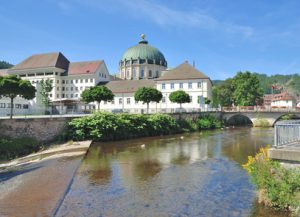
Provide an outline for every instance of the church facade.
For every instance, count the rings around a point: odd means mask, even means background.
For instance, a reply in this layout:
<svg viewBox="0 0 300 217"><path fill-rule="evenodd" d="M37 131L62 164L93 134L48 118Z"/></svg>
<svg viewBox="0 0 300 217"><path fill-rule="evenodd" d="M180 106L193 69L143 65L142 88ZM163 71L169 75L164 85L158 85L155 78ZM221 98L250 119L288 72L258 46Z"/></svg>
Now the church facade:
<svg viewBox="0 0 300 217"><path fill-rule="evenodd" d="M97 103L84 104L81 100L81 94L83 90L98 85L106 85L115 95L114 100L110 102L101 102L100 109L106 111L117 112L144 113L146 110L146 105L135 101L134 94L139 87L153 87L162 92L163 98L159 103L150 103L150 113L159 112L166 113L179 111L179 104L170 102L169 97L170 93L177 90L183 90L190 95L191 102L183 104L181 111L192 112L198 112L208 109L209 105L205 105L205 98L211 99L212 95L212 83L210 78L195 68L186 61L172 69L168 68L167 62L162 52L149 44L143 34L138 44L127 49L124 53L119 62L119 72L118 76L110 76L104 60L79 62L70 62L61 52L34 55L26 59L12 68L1 73L4 74L15 74L23 79L27 79L37 88L36 99L27 102L21 99L17 99L15 104L22 104L22 109L17 109L16 105L13 105L15 114L34 114L41 113L44 109L42 105L39 92L40 88L39 81L49 79L53 85L53 89L49 95L52 106L51 112L58 114L88 112L97 108ZM0 115L4 115L9 112L9 106L8 99L2 98L0 101Z"/></svg>

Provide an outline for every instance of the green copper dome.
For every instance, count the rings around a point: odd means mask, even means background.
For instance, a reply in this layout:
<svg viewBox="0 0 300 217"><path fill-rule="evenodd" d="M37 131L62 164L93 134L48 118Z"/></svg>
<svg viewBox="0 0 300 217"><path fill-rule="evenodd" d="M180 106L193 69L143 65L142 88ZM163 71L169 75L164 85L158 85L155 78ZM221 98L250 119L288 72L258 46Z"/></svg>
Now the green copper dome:
<svg viewBox="0 0 300 217"><path fill-rule="evenodd" d="M156 48L147 44L149 42L144 39L144 35L142 35L142 39L143 40L139 41L139 44L131 47L127 49L127 50L123 55L121 61L138 60L148 60L148 63L151 63L159 65L167 66L167 64L164 55Z"/></svg>

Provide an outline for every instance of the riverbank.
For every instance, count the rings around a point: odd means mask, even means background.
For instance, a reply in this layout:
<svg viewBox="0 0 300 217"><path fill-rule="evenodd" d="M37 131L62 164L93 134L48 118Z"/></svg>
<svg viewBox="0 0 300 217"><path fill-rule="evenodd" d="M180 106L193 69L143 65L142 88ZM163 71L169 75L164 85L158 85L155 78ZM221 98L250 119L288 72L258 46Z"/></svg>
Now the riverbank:
<svg viewBox="0 0 300 217"><path fill-rule="evenodd" d="M91 141L82 141L84 142L72 143L67 143L57 146L53 146L46 150L24 157L0 165L0 193L0 216L12 216L16 217L37 216L52 216L59 205L72 181L74 175L91 143Z"/></svg>

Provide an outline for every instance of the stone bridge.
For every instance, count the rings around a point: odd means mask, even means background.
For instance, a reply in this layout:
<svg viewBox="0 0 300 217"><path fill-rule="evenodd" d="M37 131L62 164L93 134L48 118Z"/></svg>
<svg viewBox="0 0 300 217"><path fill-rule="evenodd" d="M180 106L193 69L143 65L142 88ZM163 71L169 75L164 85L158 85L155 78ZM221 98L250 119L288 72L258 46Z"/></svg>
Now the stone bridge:
<svg viewBox="0 0 300 217"><path fill-rule="evenodd" d="M222 113L222 117L227 120L228 120L235 117L239 115L242 116L244 116L250 119L254 126L255 125L259 125L262 123L268 123L270 127L271 126L275 126L273 125L283 116L289 114L287 115L291 115L297 119L300 119L300 111L289 111L291 112L285 111L247 111L235 112L231 112L227 111L229 112L224 112Z"/></svg>

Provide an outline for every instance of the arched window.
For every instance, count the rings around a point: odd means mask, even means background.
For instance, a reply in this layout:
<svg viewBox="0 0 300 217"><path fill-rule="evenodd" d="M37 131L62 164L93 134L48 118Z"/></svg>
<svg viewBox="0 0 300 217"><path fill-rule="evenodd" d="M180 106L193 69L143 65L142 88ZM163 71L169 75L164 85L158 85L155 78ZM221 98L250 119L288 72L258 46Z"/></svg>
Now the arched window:
<svg viewBox="0 0 300 217"><path fill-rule="evenodd" d="M134 67L132 74L133 79L137 78L136 77L136 69Z"/></svg>
<svg viewBox="0 0 300 217"><path fill-rule="evenodd" d="M140 70L140 78L144 78L144 70L142 70L144 69Z"/></svg>

